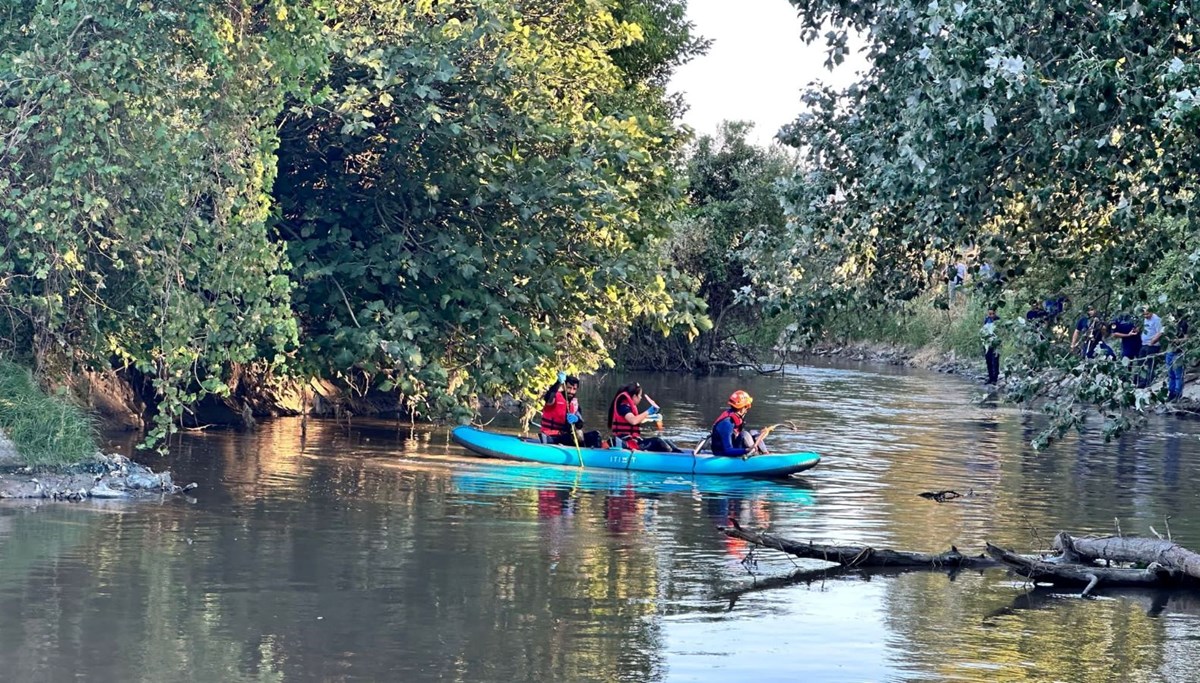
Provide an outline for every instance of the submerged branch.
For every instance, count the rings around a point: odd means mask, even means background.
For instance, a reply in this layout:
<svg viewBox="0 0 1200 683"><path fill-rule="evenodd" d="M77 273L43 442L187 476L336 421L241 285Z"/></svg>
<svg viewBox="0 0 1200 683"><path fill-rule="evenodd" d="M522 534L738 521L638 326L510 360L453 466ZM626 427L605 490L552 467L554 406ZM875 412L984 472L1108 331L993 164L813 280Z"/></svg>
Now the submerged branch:
<svg viewBox="0 0 1200 683"><path fill-rule="evenodd" d="M761 546L776 549L801 558L822 560L850 567L905 567L938 569L947 567L968 568L981 568L998 566L997 562L982 555L970 556L961 554L953 545L949 551L936 554L898 551L887 549L878 549L867 546L840 546L798 542L760 532L749 532L737 527L719 527L720 531L728 536Z"/></svg>
<svg viewBox="0 0 1200 683"><path fill-rule="evenodd" d="M735 521L731 527L717 527L724 534L762 547L776 549L800 558L821 560L841 566L828 570L804 571L775 582L780 585L826 577L861 568L926 569L1003 567L1036 583L1084 587L1082 596L1090 595L1098 587L1154 587L1169 588L1200 586L1200 555L1168 540L1143 538L1110 537L1086 539L1076 539L1065 533L1059 533L1054 544L1057 555L1037 556L1020 555L1005 548L986 542L986 555L965 556L953 545L949 551L936 554L879 549L868 546L841 546L799 542L765 533L743 530ZM1126 567L1100 566L1099 560L1134 564ZM758 584L733 595L759 589Z"/></svg>

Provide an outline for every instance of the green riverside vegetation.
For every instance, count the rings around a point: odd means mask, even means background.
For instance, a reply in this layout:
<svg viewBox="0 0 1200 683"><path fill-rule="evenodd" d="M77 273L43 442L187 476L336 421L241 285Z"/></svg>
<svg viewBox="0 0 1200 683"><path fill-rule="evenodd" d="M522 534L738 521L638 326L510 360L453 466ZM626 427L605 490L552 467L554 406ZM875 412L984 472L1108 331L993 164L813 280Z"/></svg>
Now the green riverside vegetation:
<svg viewBox="0 0 1200 683"><path fill-rule="evenodd" d="M11 361L0 359L0 429L14 444L25 465L37 468L55 468L77 463L97 452L97 445L92 421L86 413L67 397L49 395L40 388L29 369Z"/></svg>
<svg viewBox="0 0 1200 683"><path fill-rule="evenodd" d="M1174 332L1180 319L1200 320L1200 50L1194 2L1151 2L1110 9L1077 0L1010 2L793 0L809 43L824 42L833 65L857 42L871 61L860 81L843 91L815 85L797 103L798 118L777 139L793 149L749 145L743 123L696 140L677 121L683 102L665 88L672 70L708 47L685 20L686 0L162 0L116 3L34 0L8 4L0 25L0 350L32 356L34 367L117 371L154 405L150 442L162 442L194 403L209 396L238 399L275 380L324 378L358 395L386 395L419 418L467 419L479 397L535 397L560 369L584 373L638 355L660 369L715 370L729 349L811 342L833 334L928 339L971 354L984 306L999 306L1009 398L1050 403L1060 430L1080 423L1094 405L1114 435L1167 396L1161 388L1136 386L1129 363L1093 362L1065 352L1060 339L1022 324L1028 301L1064 298L1068 321L1093 302L1108 316L1152 304ZM947 266L963 262L978 293L967 309L939 301ZM1170 347L1193 363L1199 336Z"/></svg>

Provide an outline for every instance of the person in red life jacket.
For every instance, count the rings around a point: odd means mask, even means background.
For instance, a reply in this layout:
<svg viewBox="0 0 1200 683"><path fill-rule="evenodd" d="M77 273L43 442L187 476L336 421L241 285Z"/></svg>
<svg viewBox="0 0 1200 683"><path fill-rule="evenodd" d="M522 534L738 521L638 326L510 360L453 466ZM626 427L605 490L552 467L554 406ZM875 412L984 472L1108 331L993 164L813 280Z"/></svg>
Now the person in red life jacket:
<svg viewBox="0 0 1200 683"><path fill-rule="evenodd" d="M761 446L756 450L754 445L757 433L744 428L745 417L753 402L752 396L742 390L737 390L729 397L728 404L713 424L711 436L712 454L721 456L740 457L759 452L767 452Z"/></svg>
<svg viewBox="0 0 1200 683"><path fill-rule="evenodd" d="M595 430L582 432L583 419L580 412L577 398L579 379L559 371L558 381L547 390L543 396L544 404L541 417L541 431L547 443L594 448L600 447L600 432Z"/></svg>
<svg viewBox="0 0 1200 683"><path fill-rule="evenodd" d="M644 412L639 412L638 406L644 397L642 387L636 382L621 388L610 404L608 424L613 436L621 439L627 449L663 452L683 452L668 440L660 437L644 437L641 433L641 425L648 423L653 423L662 421L662 413L653 405Z"/></svg>

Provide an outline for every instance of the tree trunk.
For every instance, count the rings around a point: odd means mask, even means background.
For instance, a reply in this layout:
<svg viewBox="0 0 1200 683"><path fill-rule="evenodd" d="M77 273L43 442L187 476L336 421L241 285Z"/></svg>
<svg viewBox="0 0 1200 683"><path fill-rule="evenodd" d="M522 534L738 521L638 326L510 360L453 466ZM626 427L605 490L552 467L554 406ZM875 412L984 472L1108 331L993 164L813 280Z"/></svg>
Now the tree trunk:
<svg viewBox="0 0 1200 683"><path fill-rule="evenodd" d="M840 565L840 569L877 568L913 569L974 568L1004 567L1035 582L1063 585L1085 586L1083 596L1089 595L1100 583L1110 587L1147 587L1174 588L1197 585L1200 580L1200 555L1171 542L1156 539L1111 537L1094 539L1076 539L1062 532L1055 538L1055 549L1061 554L1046 559L1020 555L987 542L987 555L964 556L954 545L946 552L936 554L877 549L867 546L840 546L798 542L766 533L745 531L731 518L732 527L717 527L723 534L763 547L776 549L797 557L822 560ZM1130 562L1148 565L1144 568L1107 567L1093 564L1100 559L1112 562ZM808 571L782 582L786 583L810 579Z"/></svg>
<svg viewBox="0 0 1200 683"><path fill-rule="evenodd" d="M1200 580L1200 555L1168 540L1132 537L1075 538L1064 532L1056 535L1053 548L1072 561L1084 563L1100 560L1146 564L1156 563L1167 569Z"/></svg>
<svg viewBox="0 0 1200 683"><path fill-rule="evenodd" d="M867 546L839 546L796 542L769 534L746 531L738 527L719 527L724 534L761 546L776 549L801 558L822 560L850 567L872 567L975 568L999 566L997 562L982 555L971 556L963 555L953 545L949 551L936 554L896 551L888 549L877 549Z"/></svg>
<svg viewBox="0 0 1200 683"><path fill-rule="evenodd" d="M1108 586L1163 586L1178 583L1179 574L1155 562L1145 569L1130 569L1055 563L1018 555L1008 550L988 543L987 550L989 555L1015 572L1035 582L1047 582L1059 585L1086 585L1082 595L1086 596L1101 582Z"/></svg>

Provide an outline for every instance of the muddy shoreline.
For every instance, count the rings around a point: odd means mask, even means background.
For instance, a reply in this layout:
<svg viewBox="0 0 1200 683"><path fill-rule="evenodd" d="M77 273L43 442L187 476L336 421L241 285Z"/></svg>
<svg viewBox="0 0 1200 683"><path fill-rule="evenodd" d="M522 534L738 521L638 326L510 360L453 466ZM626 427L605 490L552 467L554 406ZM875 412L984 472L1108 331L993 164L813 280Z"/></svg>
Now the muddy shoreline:
<svg viewBox="0 0 1200 683"><path fill-rule="evenodd" d="M182 493L196 487L195 483L180 485L175 483L169 471L155 472L120 455L107 455L98 453L82 463L55 470L39 470L11 463L0 465L0 500L7 499L79 501L91 499L113 499L130 500L149 499Z"/></svg>
<svg viewBox="0 0 1200 683"><path fill-rule="evenodd" d="M875 342L853 342L842 344L824 343L808 349L788 349L788 361L801 362L806 358L836 358L843 361L854 361L917 368L947 374L952 374L982 382L985 376L982 358L962 358L952 351L947 352L931 348L913 349L900 345Z"/></svg>
<svg viewBox="0 0 1200 683"><path fill-rule="evenodd" d="M940 373L956 375L982 385L986 377L982 355L978 358L962 358L952 351L947 352L928 347L915 350L899 345L874 342L853 342L844 344L821 344L810 349L800 350L790 350L787 357L789 362L802 362L806 358L835 358L842 361L852 361L917 368ZM1186 378L1182 398L1168 405L1156 406L1155 412L1187 416L1200 416L1200 379L1190 372ZM1002 372L997 387L1002 389L1007 382Z"/></svg>

